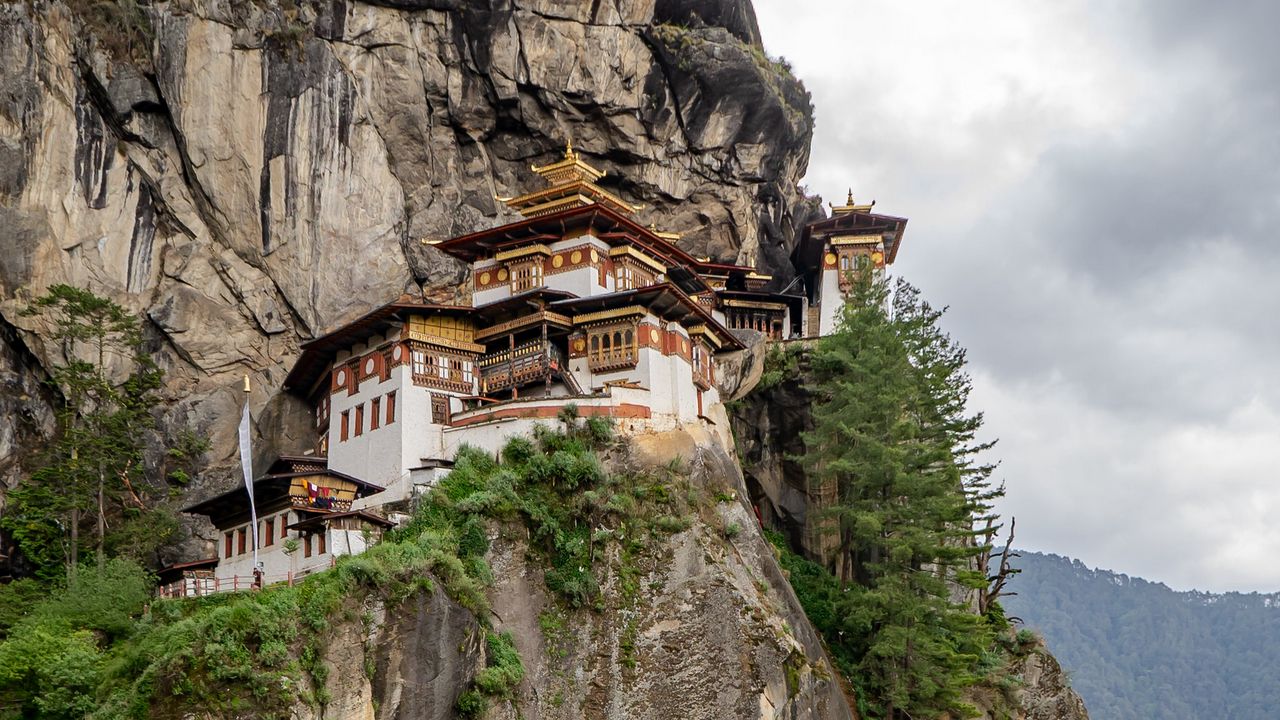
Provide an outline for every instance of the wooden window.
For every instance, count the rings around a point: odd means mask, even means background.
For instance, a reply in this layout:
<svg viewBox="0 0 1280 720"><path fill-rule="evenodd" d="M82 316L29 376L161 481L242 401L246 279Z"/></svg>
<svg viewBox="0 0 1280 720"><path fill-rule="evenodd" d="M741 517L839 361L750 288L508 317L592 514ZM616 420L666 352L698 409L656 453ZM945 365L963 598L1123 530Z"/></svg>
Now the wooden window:
<svg viewBox="0 0 1280 720"><path fill-rule="evenodd" d="M244 554L246 550L247 528L240 528L238 531L237 546L238 544L237 554Z"/></svg>
<svg viewBox="0 0 1280 720"><path fill-rule="evenodd" d="M370 401L370 430L374 430L379 428L381 419L381 398L376 398Z"/></svg>
<svg viewBox="0 0 1280 720"><path fill-rule="evenodd" d="M387 394L386 411L386 418L385 422L389 425L395 422L396 408L396 391L392 390Z"/></svg>
<svg viewBox="0 0 1280 720"><path fill-rule="evenodd" d="M274 545L274 527L275 529L274 519L265 519L264 524L263 543L264 547L268 547Z"/></svg>
<svg viewBox="0 0 1280 720"><path fill-rule="evenodd" d="M289 512L287 511L280 516L280 538L283 539L287 538L287 528L289 516Z"/></svg>
<svg viewBox="0 0 1280 720"><path fill-rule="evenodd" d="M603 371L636 366L638 354L635 335L635 325L629 324L624 326L616 325L588 330L589 338L588 367L593 371Z"/></svg>
<svg viewBox="0 0 1280 720"><path fill-rule="evenodd" d="M327 428L329 416L329 396L321 397L315 408L315 423L317 428Z"/></svg>
<svg viewBox="0 0 1280 720"><path fill-rule="evenodd" d="M436 424L449 424L449 401L448 396L437 393L432 393L431 397L432 409L432 422Z"/></svg>
<svg viewBox="0 0 1280 720"><path fill-rule="evenodd" d="M349 437L349 411L341 411L340 420L340 441L347 441Z"/></svg>
<svg viewBox="0 0 1280 720"><path fill-rule="evenodd" d="M233 532L229 531L225 533L225 543L224 558L231 558L233 551Z"/></svg>
<svg viewBox="0 0 1280 720"><path fill-rule="evenodd" d="M538 259L512 264L510 268L511 290L513 294L527 291L542 286L542 260Z"/></svg>
<svg viewBox="0 0 1280 720"><path fill-rule="evenodd" d="M621 291L641 288L654 284L655 280L653 274L626 260L618 262L615 266L615 291Z"/></svg>
<svg viewBox="0 0 1280 720"><path fill-rule="evenodd" d="M304 535L304 557L308 558L312 556L312 535L309 533Z"/></svg>
<svg viewBox="0 0 1280 720"><path fill-rule="evenodd" d="M358 437L363 434L364 418L364 404L356 405L354 419L354 436Z"/></svg>
<svg viewBox="0 0 1280 720"><path fill-rule="evenodd" d="M318 554L322 555L326 553L327 548L326 547L327 531L322 531L317 534L318 544Z"/></svg>

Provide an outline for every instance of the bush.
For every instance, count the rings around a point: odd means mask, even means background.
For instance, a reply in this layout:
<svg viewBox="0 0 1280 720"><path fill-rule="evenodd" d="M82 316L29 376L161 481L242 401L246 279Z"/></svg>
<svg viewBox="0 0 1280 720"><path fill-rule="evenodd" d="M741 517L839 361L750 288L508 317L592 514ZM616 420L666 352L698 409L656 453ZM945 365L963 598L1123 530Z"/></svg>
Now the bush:
<svg viewBox="0 0 1280 720"><path fill-rule="evenodd" d="M486 642L488 653L487 666L477 673L475 680L476 687L485 695L510 698L525 675L525 670L510 633L495 634L491 632L486 635Z"/></svg>

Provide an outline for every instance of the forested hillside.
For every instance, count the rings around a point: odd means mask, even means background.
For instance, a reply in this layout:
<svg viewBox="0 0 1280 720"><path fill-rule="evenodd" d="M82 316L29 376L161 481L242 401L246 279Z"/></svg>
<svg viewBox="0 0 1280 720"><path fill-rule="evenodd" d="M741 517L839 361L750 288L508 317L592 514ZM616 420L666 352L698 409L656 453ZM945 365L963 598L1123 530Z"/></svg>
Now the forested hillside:
<svg viewBox="0 0 1280 720"><path fill-rule="evenodd" d="M1176 592L1162 584L1104 570L1091 570L1075 559L1024 551L1017 565L1024 571L1010 583L1018 595L1002 600L1009 614L1023 618L1028 626L1041 632L1071 675L1074 688L1084 697L1092 716L1098 720L1224 718L1235 720L1259 720L1275 718L1280 701L1280 594Z"/></svg>

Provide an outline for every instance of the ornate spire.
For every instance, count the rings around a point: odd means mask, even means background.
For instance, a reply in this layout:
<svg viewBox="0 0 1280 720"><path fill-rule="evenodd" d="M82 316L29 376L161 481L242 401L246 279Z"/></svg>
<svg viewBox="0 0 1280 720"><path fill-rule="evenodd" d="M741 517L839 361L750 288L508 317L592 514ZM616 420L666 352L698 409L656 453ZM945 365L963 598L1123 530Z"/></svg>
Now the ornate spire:
<svg viewBox="0 0 1280 720"><path fill-rule="evenodd" d="M607 173L583 161L580 154L573 149L571 137L566 141L563 159L546 165L532 165L530 169L544 179L549 187L508 199L497 198L527 217L537 217L574 207L597 204L628 214L637 211L642 206L633 205L594 184Z"/></svg>
<svg viewBox="0 0 1280 720"><path fill-rule="evenodd" d="M855 203L851 187L848 191L846 204L842 206L836 206L832 203L828 203L834 215L841 215L852 212L869 212L875 205L874 199L870 204L858 205Z"/></svg>

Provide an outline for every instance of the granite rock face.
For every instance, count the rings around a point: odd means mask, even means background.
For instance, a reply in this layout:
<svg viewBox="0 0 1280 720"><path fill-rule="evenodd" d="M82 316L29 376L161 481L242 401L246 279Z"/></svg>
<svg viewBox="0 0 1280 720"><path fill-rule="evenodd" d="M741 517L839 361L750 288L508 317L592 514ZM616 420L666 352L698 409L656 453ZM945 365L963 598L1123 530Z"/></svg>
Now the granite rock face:
<svg viewBox="0 0 1280 720"><path fill-rule="evenodd" d="M163 431L191 429L213 441L202 483L217 485L231 475L241 375L254 377L253 409L263 455L305 445L304 414L277 390L301 343L407 292L439 300L456 300L468 270L423 243L515 220L496 199L535 187L529 164L555 158L569 137L585 158L610 172L601 184L644 206L637 220L686 235L680 244L694 254L753 264L788 281L786 259L798 229L817 209L796 186L806 168L812 124L807 94L786 69L763 54L750 5L739 0L697 2L516 0L467 3L444 0L302 3L175 0L144 4L145 19L116 27L90 22L59 1L0 4L0 235L0 372L9 384L32 389L61 352L42 341L42 326L18 311L52 284L64 281L109 297L143 316L157 362L167 371ZM35 422L0 439L0 479L10 486L19 476L8 470L49 432L50 399L24 390L13 410Z"/></svg>
<svg viewBox="0 0 1280 720"><path fill-rule="evenodd" d="M690 720L854 720L830 661L745 504L736 499L715 503L717 507L665 541L656 556L635 559L638 591L633 597L615 580L605 585L595 608L572 609L546 589L544 564L536 560L524 526L493 524L487 558L496 582L489 591L495 631L510 632L526 673L511 702L495 702L484 716L488 720L513 720L517 718L627 720L682 718ZM294 718L397 720L452 717L453 702L484 663L483 635L473 617L439 592L420 595L395 608L373 607L362 614L371 621L335 627L324 659L331 669L327 686L331 700L320 715L308 704L295 709ZM630 453L638 463L667 462L676 448L683 454L691 482L709 492L742 495L743 485L735 460L708 433L679 431L636 438Z"/></svg>

